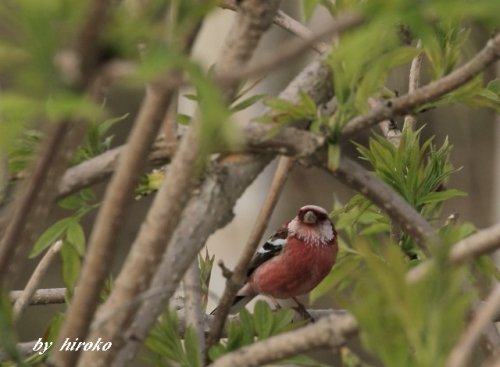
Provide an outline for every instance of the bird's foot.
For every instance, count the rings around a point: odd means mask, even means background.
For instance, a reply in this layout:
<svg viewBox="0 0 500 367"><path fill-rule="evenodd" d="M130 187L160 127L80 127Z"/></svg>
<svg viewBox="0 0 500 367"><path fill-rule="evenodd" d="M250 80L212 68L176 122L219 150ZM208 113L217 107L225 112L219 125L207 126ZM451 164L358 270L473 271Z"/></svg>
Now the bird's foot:
<svg viewBox="0 0 500 367"><path fill-rule="evenodd" d="M292 297L292 298L298 306L292 308L305 320L309 320L312 323L316 322L315 321L315 320L310 314L302 303L301 303L294 297Z"/></svg>

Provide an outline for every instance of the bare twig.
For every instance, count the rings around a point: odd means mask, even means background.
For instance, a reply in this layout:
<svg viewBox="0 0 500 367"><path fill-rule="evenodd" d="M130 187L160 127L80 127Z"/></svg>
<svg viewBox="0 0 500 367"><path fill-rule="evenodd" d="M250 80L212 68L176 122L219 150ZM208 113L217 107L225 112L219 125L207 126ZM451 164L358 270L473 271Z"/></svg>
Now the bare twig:
<svg viewBox="0 0 500 367"><path fill-rule="evenodd" d="M452 248L450 252L450 260L452 263L459 264L469 259L477 257L487 253L491 253L500 248L500 222L490 227L482 230L456 243Z"/></svg>
<svg viewBox="0 0 500 367"><path fill-rule="evenodd" d="M347 13L340 16L336 22L335 22L325 30L305 40L298 41L294 40L287 43L267 57L261 59L257 62L241 68L241 66L223 74L219 79L223 84L228 83L234 83L234 81L244 79L261 75L279 66L288 61L292 60L306 50L312 45L323 39L353 28L363 23L364 19L362 16L356 13Z"/></svg>
<svg viewBox="0 0 500 367"><path fill-rule="evenodd" d="M500 58L500 33L489 40L484 48L480 51L469 61L446 76L442 78L403 96L385 101L385 105L375 108L368 113L354 118L347 123L342 132L342 139L349 139L355 134L381 121L412 110L417 107L434 100L463 85L472 79L490 65Z"/></svg>
<svg viewBox="0 0 500 367"><path fill-rule="evenodd" d="M235 366L244 367L259 366L304 352L314 349L325 347L339 347L345 344L348 339L357 333L358 326L356 320L349 314L340 316L335 314L318 320L313 324L303 327L299 329L274 336L224 355L209 366L214 367L230 367Z"/></svg>
<svg viewBox="0 0 500 367"><path fill-rule="evenodd" d="M279 10L273 20L274 23L292 34L301 38L307 40L313 37L311 30L298 21L291 17L281 10ZM311 47L320 54L326 53L328 49L328 45L322 42L318 42L311 45ZM226 9L230 9L236 11L238 8L234 0L225 0L221 6L222 8Z"/></svg>
<svg viewBox="0 0 500 367"><path fill-rule="evenodd" d="M205 331L204 314L201 305L202 303L201 296L200 271L197 259L192 263L184 277L183 285L185 300L185 323L186 327L192 327L196 334L198 342L197 342L199 354L197 357L200 366L203 365L203 358L205 351Z"/></svg>
<svg viewBox="0 0 500 367"><path fill-rule="evenodd" d="M59 335L58 342L62 343L67 338L84 338L87 334L90 322L98 303L100 292L109 271L109 265L116 242L114 237L120 228L127 205L132 197L132 193L138 178L138 174L143 166L149 150L160 128L163 116L172 96L172 91L150 87L148 90L135 124L131 132L127 147L118 164L117 169L109 185L90 237L86 256L78 283L79 290L75 295ZM55 350L51 357L52 362L58 366L73 366L78 357L79 352Z"/></svg>
<svg viewBox="0 0 500 367"><path fill-rule="evenodd" d="M413 59L410 66L409 77L408 93L412 93L419 88L420 80L420 75L421 67L423 59L423 53L421 52ZM416 122L416 117L410 113L409 115L405 116L404 123L404 127L407 128L414 129ZM419 40L416 47L421 49L421 41Z"/></svg>
<svg viewBox="0 0 500 367"><path fill-rule="evenodd" d="M269 190L246 245L230 278L226 280L226 286L218 306L216 316L213 321L207 343L210 346L216 343L219 339L232 303L236 294L243 284L246 278L246 274L248 266L260 243L263 234L267 227L269 220L283 188L289 173L293 166L294 161L286 156L280 159Z"/></svg>
<svg viewBox="0 0 500 367"><path fill-rule="evenodd" d="M46 289L40 289L36 290L30 299L29 302L30 305L37 305L58 304L65 303L66 288L50 288ZM18 290L16 291L11 291L9 294L9 298L14 302L22 296L25 290Z"/></svg>
<svg viewBox="0 0 500 367"><path fill-rule="evenodd" d="M452 350L448 358L446 365L448 367L462 367L467 366L474 347L478 341L485 328L492 323L494 317L500 309L500 284L497 284L492 291L484 304L477 312L474 318L470 324L466 329L455 346Z"/></svg>
<svg viewBox="0 0 500 367"><path fill-rule="evenodd" d="M40 261L32 274L20 296L16 300L13 309L13 316L14 320L18 320L25 308L30 302L30 301L41 281L44 276L51 265L56 256L59 252L63 244L62 240L58 240L48 249Z"/></svg>

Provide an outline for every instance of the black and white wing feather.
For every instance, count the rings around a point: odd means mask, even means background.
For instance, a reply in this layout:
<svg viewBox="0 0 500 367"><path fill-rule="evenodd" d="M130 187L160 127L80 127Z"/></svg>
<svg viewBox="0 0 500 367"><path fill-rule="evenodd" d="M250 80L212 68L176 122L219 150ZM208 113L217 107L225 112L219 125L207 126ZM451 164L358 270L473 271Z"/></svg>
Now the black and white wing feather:
<svg viewBox="0 0 500 367"><path fill-rule="evenodd" d="M280 254L286 244L286 240L288 235L288 231L287 227L282 227L269 238L256 253L250 263L247 273L247 278L261 265L267 261Z"/></svg>
<svg viewBox="0 0 500 367"><path fill-rule="evenodd" d="M250 277L255 270L264 263L268 261L282 252L286 244L286 240L288 236L288 230L286 226L283 226L270 237L255 254L250 263L247 273L247 278ZM252 299L256 295L238 294L235 298L230 310L230 313L235 313L242 307ZM217 312L217 308L210 313L215 315Z"/></svg>

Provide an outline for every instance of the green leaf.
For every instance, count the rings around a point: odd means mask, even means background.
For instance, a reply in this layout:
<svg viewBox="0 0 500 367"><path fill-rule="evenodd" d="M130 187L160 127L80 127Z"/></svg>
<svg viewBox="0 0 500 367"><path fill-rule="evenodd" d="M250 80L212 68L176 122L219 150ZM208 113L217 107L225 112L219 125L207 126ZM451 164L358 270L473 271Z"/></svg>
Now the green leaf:
<svg viewBox="0 0 500 367"><path fill-rule="evenodd" d="M65 285L68 289L72 289L75 285L79 275L80 271L80 267L81 263L80 256L73 246L66 242L65 242L62 247L60 251L62 263L62 277Z"/></svg>
<svg viewBox="0 0 500 367"><path fill-rule="evenodd" d="M184 114L178 114L177 117L177 123L181 124L182 125L189 125L192 119L192 117L188 115Z"/></svg>
<svg viewBox="0 0 500 367"><path fill-rule="evenodd" d="M302 0L302 10L303 18L306 22L309 21L315 10L318 4L320 4L321 0Z"/></svg>
<svg viewBox="0 0 500 367"><path fill-rule="evenodd" d="M340 164L341 149L339 144L329 144L328 147L328 169L332 171L334 171L338 168L339 162Z"/></svg>
<svg viewBox="0 0 500 367"><path fill-rule="evenodd" d="M271 335L272 329L272 312L268 304L262 300L258 300L255 305L253 319L254 317L254 326L257 336L261 339L267 338Z"/></svg>
<svg viewBox="0 0 500 367"><path fill-rule="evenodd" d="M5 353L8 358L14 361L19 365L24 366L21 356L17 348L17 334L13 324L11 302L6 292L2 291L0 295L0 344L2 347L2 352Z"/></svg>
<svg viewBox="0 0 500 367"><path fill-rule="evenodd" d="M329 365L322 363L321 363L313 358L305 355L298 355L296 356L290 357L285 359L278 362L277 363L281 365L296 365L301 366L322 367L326 367Z"/></svg>
<svg viewBox="0 0 500 367"><path fill-rule="evenodd" d="M454 197L462 196L467 196L467 194L459 190L453 189L448 189L448 190L436 192L430 192L425 195L418 200L420 204L440 203Z"/></svg>
<svg viewBox="0 0 500 367"><path fill-rule="evenodd" d="M338 259L336 263L332 268L330 272L317 287L310 292L309 297L310 303L314 303L321 297L328 293L342 281L348 279L351 274L360 266L360 257L352 254L346 254Z"/></svg>
<svg viewBox="0 0 500 367"><path fill-rule="evenodd" d="M82 227L79 223L75 221L70 224L67 229L66 237L68 242L74 247L79 256L84 256L85 250L85 235Z"/></svg>
<svg viewBox="0 0 500 367"><path fill-rule="evenodd" d="M230 112L235 113L233 112L238 112L245 109L249 107L266 96L266 94L259 94L252 96L245 99L237 103L233 104L230 108Z"/></svg>
<svg viewBox="0 0 500 367"><path fill-rule="evenodd" d="M184 365L187 367L200 367L201 363L200 358L201 358L201 354L198 347L198 339L195 331L193 327L189 326L186 330L184 337L184 343L186 364Z"/></svg>
<svg viewBox="0 0 500 367"><path fill-rule="evenodd" d="M53 244L56 240L60 239L69 226L75 223L76 219L73 217L70 217L59 220L51 226L39 237L34 246L29 256L31 258L37 257L40 253Z"/></svg>

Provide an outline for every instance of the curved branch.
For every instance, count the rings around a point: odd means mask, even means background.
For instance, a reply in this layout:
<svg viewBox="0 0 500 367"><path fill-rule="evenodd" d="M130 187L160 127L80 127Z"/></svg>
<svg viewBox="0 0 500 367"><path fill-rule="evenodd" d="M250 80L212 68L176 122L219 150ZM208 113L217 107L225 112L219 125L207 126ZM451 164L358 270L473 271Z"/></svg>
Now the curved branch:
<svg viewBox="0 0 500 367"><path fill-rule="evenodd" d="M218 359L209 366L214 367L230 367L234 366L245 367L259 366L305 352L314 349L325 347L340 347L345 344L347 340L357 334L358 328L357 322L352 315L348 314L342 315L333 314L324 318L319 319L315 323L290 332L283 333L241 348L233 352L226 354Z"/></svg>

